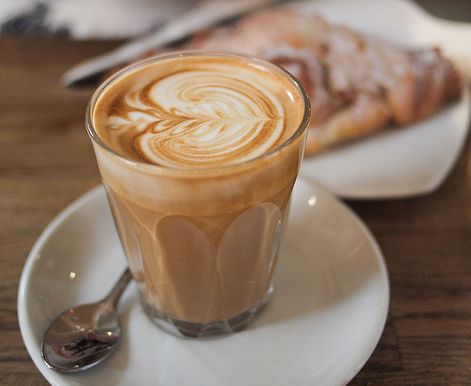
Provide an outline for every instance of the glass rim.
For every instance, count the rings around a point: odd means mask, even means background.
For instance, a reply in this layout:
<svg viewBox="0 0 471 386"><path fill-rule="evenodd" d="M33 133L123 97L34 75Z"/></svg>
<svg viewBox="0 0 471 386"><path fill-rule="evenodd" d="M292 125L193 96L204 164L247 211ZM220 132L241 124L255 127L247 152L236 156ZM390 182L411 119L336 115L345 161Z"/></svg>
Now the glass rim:
<svg viewBox="0 0 471 386"><path fill-rule="evenodd" d="M137 62L129 65L120 70L103 81L93 94L87 105L85 121L87 133L92 141L106 151L126 164L139 168L164 174L179 174L192 175L205 174L224 171L250 165L255 162L271 158L275 156L301 136L306 129L309 123L311 110L311 104L306 92L298 79L282 67L278 65L251 55L222 51L189 50L191 51L181 51L157 55ZM169 59L182 58L187 56L230 57L247 60L257 65L273 70L277 71L287 78L290 83L296 88L304 103L304 113L301 121L293 134L280 144L267 152L255 157L244 161L222 166L198 167L191 168L187 167L168 167L137 160L127 157L119 153L108 145L100 137L95 129L93 121L93 114L96 103L105 90L116 81L128 74L134 71L162 60Z"/></svg>

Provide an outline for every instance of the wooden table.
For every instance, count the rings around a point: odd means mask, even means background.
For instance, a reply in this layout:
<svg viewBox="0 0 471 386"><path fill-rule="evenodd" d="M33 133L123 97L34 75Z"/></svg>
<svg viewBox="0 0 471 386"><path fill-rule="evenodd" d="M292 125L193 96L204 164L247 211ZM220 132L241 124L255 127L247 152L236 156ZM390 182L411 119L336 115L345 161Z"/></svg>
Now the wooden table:
<svg viewBox="0 0 471 386"><path fill-rule="evenodd" d="M70 202L101 182L92 149L83 124L85 107L93 89L66 90L59 83L60 74L77 61L110 48L114 43L72 42L64 40L30 40L4 39L0 42L0 182L1 189L0 300L0 384L6 386L48 385L30 359L23 344L18 327L16 304L19 277L28 252L44 227ZM351 384L356 385L471 385L471 167L469 140L452 173L438 191L423 197L402 200L355 202L348 203L368 224L383 250L389 270L391 286L391 306L386 328L379 344L371 358Z"/></svg>

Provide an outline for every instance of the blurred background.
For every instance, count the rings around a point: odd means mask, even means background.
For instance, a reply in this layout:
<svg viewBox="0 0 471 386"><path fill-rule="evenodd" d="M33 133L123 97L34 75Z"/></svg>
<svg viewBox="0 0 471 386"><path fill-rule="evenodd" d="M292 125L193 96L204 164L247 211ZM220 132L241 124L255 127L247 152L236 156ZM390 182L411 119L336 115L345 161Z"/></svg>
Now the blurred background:
<svg viewBox="0 0 471 386"><path fill-rule="evenodd" d="M452 20L459 21L471 21L471 1L467 0L415 0L413 1L430 13L436 16Z"/></svg>
<svg viewBox="0 0 471 386"><path fill-rule="evenodd" d="M134 36L155 30L163 23L204 3L212 3L215 8L230 0L83 0L0 0L0 34L5 35L44 36L52 35L69 36L76 39L87 39L91 38L102 39L125 38ZM431 14L456 21L471 21L471 0L413 0Z"/></svg>

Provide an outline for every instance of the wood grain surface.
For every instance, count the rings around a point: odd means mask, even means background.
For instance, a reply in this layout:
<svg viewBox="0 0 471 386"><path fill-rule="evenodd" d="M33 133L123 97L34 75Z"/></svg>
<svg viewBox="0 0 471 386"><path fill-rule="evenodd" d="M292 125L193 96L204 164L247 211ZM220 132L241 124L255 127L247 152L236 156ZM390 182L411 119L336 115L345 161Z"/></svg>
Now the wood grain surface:
<svg viewBox="0 0 471 386"><path fill-rule="evenodd" d="M1 39L0 44L0 204L2 241L0 245L0 384L6 386L39 386L47 384L28 356L19 332L16 306L18 282L27 254L44 227L70 202L99 183L100 179L91 146L83 125L85 107L93 89L66 90L59 83L60 74L77 61L108 49L116 43L76 42L55 39L47 40ZM391 286L391 306L386 328L377 349L350 385L471 385L471 169L470 146L468 141L453 171L440 189L426 196L410 199L387 201L347 202L370 227L384 253L389 270Z"/></svg>

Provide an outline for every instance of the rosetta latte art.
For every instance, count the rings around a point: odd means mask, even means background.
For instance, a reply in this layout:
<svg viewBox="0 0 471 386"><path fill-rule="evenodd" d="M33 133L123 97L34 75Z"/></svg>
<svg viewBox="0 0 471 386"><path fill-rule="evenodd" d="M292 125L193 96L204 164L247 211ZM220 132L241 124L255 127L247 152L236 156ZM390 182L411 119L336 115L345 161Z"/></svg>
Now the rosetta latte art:
<svg viewBox="0 0 471 386"><path fill-rule="evenodd" d="M285 112L283 106L272 91L257 82L246 81L229 74L198 70L175 73L155 80L138 90L131 90L118 101L118 107L114 108L108 119L107 124L111 135L117 143L122 143L126 137L136 152L147 162L168 167L202 167L227 165L241 162L258 157L280 143L285 127Z"/></svg>

